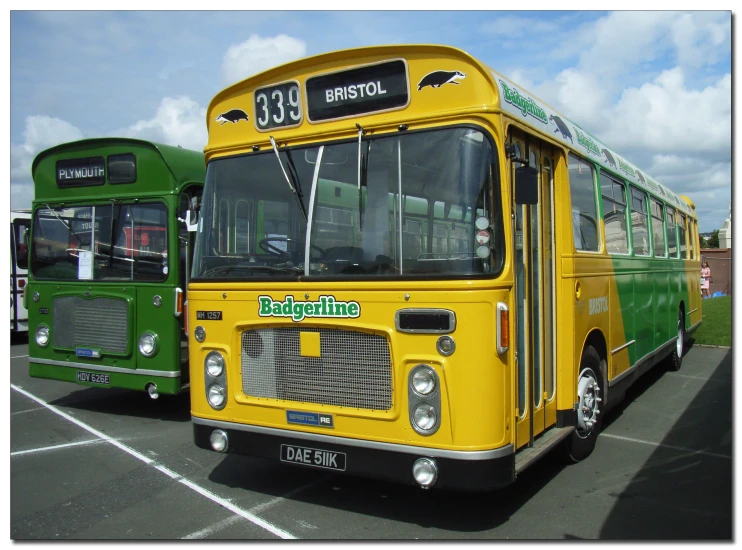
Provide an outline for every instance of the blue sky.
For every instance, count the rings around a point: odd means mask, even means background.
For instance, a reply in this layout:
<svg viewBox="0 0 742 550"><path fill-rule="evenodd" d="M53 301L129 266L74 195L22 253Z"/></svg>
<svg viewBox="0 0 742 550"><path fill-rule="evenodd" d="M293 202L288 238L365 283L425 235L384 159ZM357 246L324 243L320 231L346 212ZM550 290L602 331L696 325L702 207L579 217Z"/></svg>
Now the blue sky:
<svg viewBox="0 0 742 550"><path fill-rule="evenodd" d="M62 142L89 137L120 135L143 138L200 150L206 143L205 109L216 94L231 83L281 63L332 50L368 45L402 43L440 43L462 48L533 93L674 191L688 196L696 203L702 233L720 228L729 212L732 171L731 15L730 11L513 12L499 11L433 12L407 11L299 12L49 11L11 11L10 18L10 163L12 208L29 208L33 192L29 166L37 152Z"/></svg>

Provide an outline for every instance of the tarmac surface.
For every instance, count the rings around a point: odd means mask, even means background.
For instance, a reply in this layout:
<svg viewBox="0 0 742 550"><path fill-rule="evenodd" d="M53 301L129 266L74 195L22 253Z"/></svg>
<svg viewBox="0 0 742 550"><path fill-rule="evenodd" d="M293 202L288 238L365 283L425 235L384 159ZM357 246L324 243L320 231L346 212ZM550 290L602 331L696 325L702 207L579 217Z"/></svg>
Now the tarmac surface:
<svg viewBox="0 0 742 550"><path fill-rule="evenodd" d="M312 539L317 540L579 540L733 540L732 416L732 349L691 347L679 372L668 372L658 366L630 387L622 404L606 416L594 454L579 464L566 466L555 457L546 456L505 489L485 494L451 493L392 484L198 449L193 443L188 394L151 401L144 393L88 387L28 377L28 345L17 341L10 346L10 538L14 540Z"/></svg>

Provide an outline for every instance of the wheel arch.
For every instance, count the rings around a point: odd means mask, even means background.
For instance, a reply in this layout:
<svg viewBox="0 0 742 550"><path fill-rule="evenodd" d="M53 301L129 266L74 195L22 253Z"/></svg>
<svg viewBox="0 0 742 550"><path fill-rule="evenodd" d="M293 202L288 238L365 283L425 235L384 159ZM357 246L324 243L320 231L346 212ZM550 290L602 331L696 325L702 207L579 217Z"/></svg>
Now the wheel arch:
<svg viewBox="0 0 742 550"><path fill-rule="evenodd" d="M608 383L609 357L607 341L603 332L598 327L589 332L584 342L580 356L581 358L587 348L591 347L596 350L601 360L601 368L602 372L599 375L602 379L601 391L604 402L604 407L608 402ZM579 371L575 379L579 379Z"/></svg>

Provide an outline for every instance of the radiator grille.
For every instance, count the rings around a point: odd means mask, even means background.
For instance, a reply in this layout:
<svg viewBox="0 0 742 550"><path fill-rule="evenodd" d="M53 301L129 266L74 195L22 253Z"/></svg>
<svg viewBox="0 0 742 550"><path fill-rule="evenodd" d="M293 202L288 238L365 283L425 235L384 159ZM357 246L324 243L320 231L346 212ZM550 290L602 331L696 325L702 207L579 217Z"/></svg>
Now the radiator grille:
<svg viewBox="0 0 742 550"><path fill-rule="evenodd" d="M128 309L126 300L107 298L86 299L74 296L66 296L53 298L53 346L66 348L85 347L91 347L100 348L103 352L123 353L127 352L128 318Z"/></svg>
<svg viewBox="0 0 742 550"><path fill-rule="evenodd" d="M367 333L337 329L285 327L248 330L241 334L241 366L243 391L247 396L283 399L309 403L333 405L372 410L390 410L392 405L392 369L388 342L384 337ZM320 357L301 357L300 352L300 332L320 332Z"/></svg>

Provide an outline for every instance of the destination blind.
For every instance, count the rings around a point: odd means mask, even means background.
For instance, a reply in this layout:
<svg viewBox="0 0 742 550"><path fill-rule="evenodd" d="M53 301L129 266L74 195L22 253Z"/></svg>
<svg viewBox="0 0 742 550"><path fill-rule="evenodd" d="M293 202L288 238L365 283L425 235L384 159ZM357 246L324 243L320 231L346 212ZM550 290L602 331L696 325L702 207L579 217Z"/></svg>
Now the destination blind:
<svg viewBox="0 0 742 550"><path fill-rule="evenodd" d="M306 82L308 117L311 121L321 121L404 107L409 103L409 90L406 65L402 59L309 78Z"/></svg>
<svg viewBox="0 0 742 550"><path fill-rule="evenodd" d="M105 165L103 157L92 157L80 159L68 159L56 161L56 180L58 187L65 187L86 186L101 185L105 183Z"/></svg>

